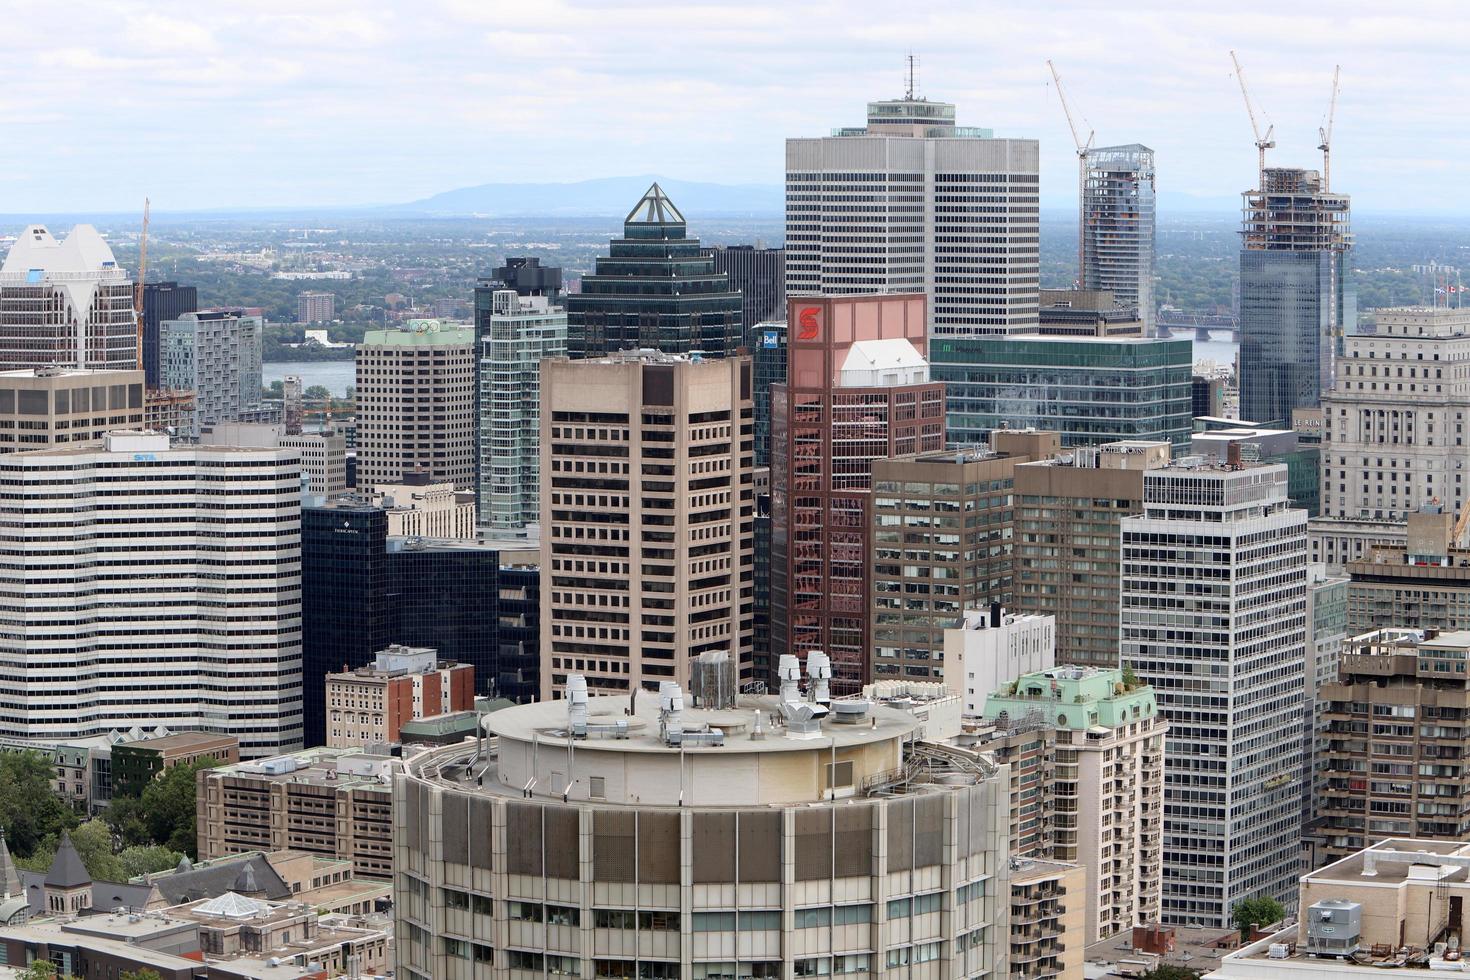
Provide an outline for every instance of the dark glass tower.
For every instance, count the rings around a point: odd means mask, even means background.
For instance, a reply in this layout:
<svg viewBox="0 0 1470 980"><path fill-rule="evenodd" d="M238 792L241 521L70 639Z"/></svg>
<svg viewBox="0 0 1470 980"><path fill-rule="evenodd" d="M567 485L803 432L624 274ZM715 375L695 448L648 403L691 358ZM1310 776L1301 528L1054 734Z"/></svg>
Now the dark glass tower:
<svg viewBox="0 0 1470 980"><path fill-rule="evenodd" d="M771 321L759 325L759 329L753 329L750 344L753 360L754 388L753 395L755 419L755 463L757 467L768 466L770 462L771 409L772 385L787 383L788 377L787 327L785 322Z"/></svg>
<svg viewBox="0 0 1470 980"><path fill-rule="evenodd" d="M305 746L325 744L325 675L331 673L371 663L375 653L395 641L386 546L388 523L386 511L369 505L340 502L321 507L302 508L303 715Z"/></svg>
<svg viewBox="0 0 1470 980"><path fill-rule="evenodd" d="M175 282L158 282L144 285L143 321L143 362L141 366L145 373L145 384L149 390L157 389L160 385L160 360L159 339L160 323L169 320L178 320L184 313L199 312L197 288L193 286L181 286Z"/></svg>
<svg viewBox="0 0 1470 980"><path fill-rule="evenodd" d="M780 248L766 248L749 245L727 246L716 246L703 250L713 260L714 270L727 274L731 288L741 294L743 322L748 330L765 321L785 319L785 251Z"/></svg>
<svg viewBox="0 0 1470 980"><path fill-rule="evenodd" d="M718 358L734 353L744 345L741 295L732 289L727 275L715 271L713 260L702 254L699 239L688 238L685 218L655 183L625 218L624 237L611 240L609 255L597 259L595 274L582 278L582 292L567 296L569 354L574 358L596 357L626 349L649 348L671 353L701 352Z"/></svg>
<svg viewBox="0 0 1470 980"><path fill-rule="evenodd" d="M1292 408L1317 408L1322 392L1330 390L1344 332L1356 327L1356 303L1347 258L1350 247L1348 196L1327 192L1317 171L1269 167L1261 173L1260 190L1245 192L1243 244L1240 256L1240 416L1260 425L1290 428Z"/></svg>

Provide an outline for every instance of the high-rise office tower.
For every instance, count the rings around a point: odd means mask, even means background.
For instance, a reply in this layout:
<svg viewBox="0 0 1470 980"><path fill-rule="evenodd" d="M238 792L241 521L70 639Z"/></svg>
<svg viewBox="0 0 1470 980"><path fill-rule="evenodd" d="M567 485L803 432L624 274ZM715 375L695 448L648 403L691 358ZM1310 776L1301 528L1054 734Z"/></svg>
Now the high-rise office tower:
<svg viewBox="0 0 1470 980"><path fill-rule="evenodd" d="M991 432L1005 428L1034 428L1060 432L1064 448L1092 446L1119 440L1160 440L1182 450L1188 447L1192 429L1192 344L1191 340L1129 336L1060 336L1029 334L1003 337L937 338L930 344L935 377L945 383L948 401L948 441L959 444L986 444Z"/></svg>
<svg viewBox="0 0 1470 980"><path fill-rule="evenodd" d="M1333 384L1336 356L1341 353L1344 333L1356 329L1356 303L1348 259L1351 243L1348 196L1327 191L1318 171L1269 167L1261 172L1260 189L1244 192L1244 221L1240 259L1240 415L1258 424L1289 428L1293 408L1315 408Z"/></svg>
<svg viewBox="0 0 1470 980"><path fill-rule="evenodd" d="M855 297L788 297L789 382L775 386L772 395L771 657L789 654L804 660L814 650L830 656L834 694L856 693L871 677L870 589L871 571L868 550L873 460L938 450L944 446L943 384L931 381L925 359L927 322L922 294Z"/></svg>
<svg viewBox="0 0 1470 980"><path fill-rule="evenodd" d="M754 366L755 400L756 466L769 466L771 430L771 398L773 386L787 382L788 357L787 352L787 325L783 319L757 323L751 331L751 352Z"/></svg>
<svg viewBox="0 0 1470 980"><path fill-rule="evenodd" d="M747 357L705 361L687 356L644 351L587 360L552 359L542 363L541 460L542 698L559 697L570 674L585 674L592 689L623 694L640 687L657 690L661 680L687 684L693 659L707 651L726 651L743 681L750 677L753 634L754 452L751 362Z"/></svg>
<svg viewBox="0 0 1470 980"><path fill-rule="evenodd" d="M1156 312L1153 296L1155 221L1154 151L1138 143L1118 146L1092 148L1086 152L1083 197L1081 288L1111 291L1120 304L1135 309L1144 325L1144 336L1154 336Z"/></svg>
<svg viewBox="0 0 1470 980"><path fill-rule="evenodd" d="M731 289L740 292L742 299L742 323L748 332L754 325L781 318L785 312L785 251L781 248L767 248L750 245L715 246L703 252L712 259L715 272L727 274Z"/></svg>
<svg viewBox="0 0 1470 980"><path fill-rule="evenodd" d="M92 225L77 225L63 241L57 241L43 225L29 225L11 247L0 270L0 370L57 366L99 370L125 370L138 368L139 354L133 283L125 271L119 268L110 247Z"/></svg>
<svg viewBox="0 0 1470 980"><path fill-rule="evenodd" d="M100 443L6 455L7 480L0 490L0 517L5 545L0 551L0 581L6 582L0 604L10 628L0 639L0 728L5 736L25 740L89 737L138 726L211 731L239 736L241 756L269 756L302 746L301 676L300 466L294 450L211 447L170 448L166 435L112 432ZM36 500L63 499L114 502L42 513Z"/></svg>
<svg viewBox="0 0 1470 980"><path fill-rule="evenodd" d="M652 349L681 354L695 352L717 357L733 354L745 345L740 295L731 288L728 276L715 270L713 260L702 254L699 240L688 236L686 220L657 184L653 184L624 220L624 237L611 240L609 255L596 258L596 273L582 277L581 292L567 296L568 350L572 357L596 357L625 350Z"/></svg>
<svg viewBox="0 0 1470 980"><path fill-rule="evenodd" d="M827 137L786 140L786 289L789 296L927 292L931 339L1011 333L1036 326L1039 278L1038 143L1032 139L991 139L989 131L956 127L954 105L915 97L912 89L904 99L869 103L867 126Z"/></svg>
<svg viewBox="0 0 1470 980"><path fill-rule="evenodd" d="M302 509L302 585L305 728L307 745L321 745L325 737L324 676L372 663L376 652L394 643L435 649L441 658L474 665L477 690L523 701L535 696L539 649L538 579L535 568L512 567L512 556L474 541L427 541L389 537L389 511L361 500L346 497Z"/></svg>
<svg viewBox="0 0 1470 980"><path fill-rule="evenodd" d="M357 436L357 486L400 484L408 471L425 470L435 482L449 482L464 490L475 490L477 429L475 332L471 327L442 324L436 320L408 320L403 329L367 331L356 355Z"/></svg>
<svg viewBox="0 0 1470 980"><path fill-rule="evenodd" d="M546 295L521 296L513 289L492 289L485 285L476 288L476 333L478 345L479 407L479 520L482 525L500 529L520 529L539 520L540 364L545 358L564 355L567 347L567 315L562 309L550 305Z"/></svg>
<svg viewBox="0 0 1470 980"><path fill-rule="evenodd" d="M1190 458L1144 474L1144 512L1121 521L1122 576L1120 628L1121 662L1153 687L1170 728L1164 758L1164 922L1230 928L1233 903L1264 894L1293 909L1300 866L1304 728L1311 723L1305 696L1307 652L1307 514L1289 507L1286 466L1201 463Z"/></svg>
<svg viewBox="0 0 1470 980"><path fill-rule="evenodd" d="M1322 394L1323 422L1321 506L1324 517L1399 522L1425 504L1436 503L1455 515L1470 498L1470 475L1463 469L1470 455L1466 430L1470 415L1470 376L1455 365L1470 359L1470 308L1412 308L1378 309L1374 335L1349 334L1333 387Z"/></svg>
<svg viewBox="0 0 1470 980"><path fill-rule="evenodd" d="M143 298L143 364L148 390L156 390L162 385L159 349L159 334L161 322L178 319L187 313L197 312L199 308L197 287L170 282L145 283Z"/></svg>
<svg viewBox="0 0 1470 980"><path fill-rule="evenodd" d="M315 291L304 291L297 296L297 320L301 323L321 323L331 321L334 317L335 295L329 292Z"/></svg>
<svg viewBox="0 0 1470 980"><path fill-rule="evenodd" d="M1168 465L1171 447L1165 442L1128 441L1111 443L1016 467L1014 478L1014 609L1021 613L1052 615L1056 621L1056 663L1108 667L1117 666L1120 575L1119 528L1123 517L1143 512L1144 471Z"/></svg>
<svg viewBox="0 0 1470 980"><path fill-rule="evenodd" d="M262 422L278 420L279 412L264 402L262 384L264 318L230 311L205 311L184 314L178 319L161 322L159 335L161 384L164 389L187 390L195 392L193 423L196 436L204 426L228 422Z"/></svg>
<svg viewBox="0 0 1470 980"><path fill-rule="evenodd" d="M943 679L945 632L965 610L988 608L993 602L1010 607L1013 597L1013 479L1018 465L1055 455L1061 448L1056 432L997 431L990 450L932 451L873 461L868 550L871 567L872 666L874 679Z"/></svg>
<svg viewBox="0 0 1470 980"><path fill-rule="evenodd" d="M145 399L142 373L134 370L93 371L55 367L0 372L0 454L100 440L109 431L145 428Z"/></svg>

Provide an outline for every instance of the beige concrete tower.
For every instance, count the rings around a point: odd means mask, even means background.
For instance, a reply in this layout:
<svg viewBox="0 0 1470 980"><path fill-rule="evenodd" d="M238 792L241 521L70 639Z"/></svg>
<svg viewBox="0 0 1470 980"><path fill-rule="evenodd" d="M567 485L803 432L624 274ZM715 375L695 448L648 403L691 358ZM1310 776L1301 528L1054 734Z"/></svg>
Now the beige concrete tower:
<svg viewBox="0 0 1470 980"><path fill-rule="evenodd" d="M425 469L436 482L449 482L464 490L474 490L476 461L475 360L473 329L432 320L409 320L404 329L367 331L357 353L358 460L357 485L364 486L401 484L405 471Z"/></svg>
<svg viewBox="0 0 1470 980"><path fill-rule="evenodd" d="M747 357L712 361L645 350L585 361L550 359L542 363L541 458L541 693L547 699L563 688L568 673L584 673L592 690L619 694L641 686L656 690L660 681L688 682L689 661L704 651L728 651L743 680L750 678L753 626L754 443L751 362Z"/></svg>

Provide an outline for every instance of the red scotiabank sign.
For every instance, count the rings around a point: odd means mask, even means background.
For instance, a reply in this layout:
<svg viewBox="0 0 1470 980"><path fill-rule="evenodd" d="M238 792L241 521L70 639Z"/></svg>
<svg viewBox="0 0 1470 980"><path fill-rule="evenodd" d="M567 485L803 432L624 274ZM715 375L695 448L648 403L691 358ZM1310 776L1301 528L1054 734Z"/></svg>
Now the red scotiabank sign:
<svg viewBox="0 0 1470 980"><path fill-rule="evenodd" d="M820 326L819 321L820 307L801 307L798 317L799 331L797 339L803 341L809 341L818 339Z"/></svg>

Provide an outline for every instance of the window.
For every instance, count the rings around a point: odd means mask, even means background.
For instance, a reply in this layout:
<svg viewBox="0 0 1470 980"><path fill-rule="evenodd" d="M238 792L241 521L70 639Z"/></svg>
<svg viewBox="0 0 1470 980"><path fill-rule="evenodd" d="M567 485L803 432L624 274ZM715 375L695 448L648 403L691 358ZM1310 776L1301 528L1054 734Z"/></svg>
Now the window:
<svg viewBox="0 0 1470 980"><path fill-rule="evenodd" d="M872 906L868 904L857 905L834 906L832 910L832 917L833 925L845 925L872 922Z"/></svg>
<svg viewBox="0 0 1470 980"><path fill-rule="evenodd" d="M938 959L941 954L942 943L937 941L919 945L914 948L913 962L918 963L928 962Z"/></svg>
<svg viewBox="0 0 1470 980"><path fill-rule="evenodd" d="M580 922L580 909L573 907L554 905L547 905L545 908L546 920L549 925L579 926Z"/></svg>
<svg viewBox="0 0 1470 980"><path fill-rule="evenodd" d="M833 788L853 786L854 776L854 763L849 760L833 764L831 763L825 765L827 785Z"/></svg>
<svg viewBox="0 0 1470 980"><path fill-rule="evenodd" d="M507 904L507 918L516 921L542 922L542 906L538 904L510 900Z"/></svg>
<svg viewBox="0 0 1470 980"><path fill-rule="evenodd" d="M825 976L831 974L831 960L827 957L800 959L795 961L794 970L794 977L806 977Z"/></svg>
<svg viewBox="0 0 1470 980"><path fill-rule="evenodd" d="M833 957L833 974L839 974L865 973L869 971L870 959L869 953L838 955Z"/></svg>
<svg viewBox="0 0 1470 980"><path fill-rule="evenodd" d="M913 914L918 915L931 912L936 912L941 909L942 899L941 893L937 892L916 896L913 901Z"/></svg>
<svg viewBox="0 0 1470 980"><path fill-rule="evenodd" d="M888 950L886 958L886 967L891 968L909 965L910 961L911 947L900 947Z"/></svg>
<svg viewBox="0 0 1470 980"><path fill-rule="evenodd" d="M912 900L908 898L889 900L887 904L886 918L890 919L906 917L910 917L912 906ZM890 966L895 964L889 963Z"/></svg>
<svg viewBox="0 0 1470 980"><path fill-rule="evenodd" d="M777 910L764 910L746 911L742 910L739 914L739 922L738 926L741 931L779 930L781 926L781 912Z"/></svg>
<svg viewBox="0 0 1470 980"><path fill-rule="evenodd" d="M692 931L697 932L724 931L732 931L736 929L736 912L693 912Z"/></svg>
<svg viewBox="0 0 1470 980"><path fill-rule="evenodd" d="M816 928L830 926L832 919L832 908L825 906L812 908L800 909L795 910L794 922L795 928Z"/></svg>
<svg viewBox="0 0 1470 980"><path fill-rule="evenodd" d="M676 931L680 930L680 916L678 912L668 911L643 911L638 913L637 918L638 928L643 930Z"/></svg>
<svg viewBox="0 0 1470 980"><path fill-rule="evenodd" d="M546 972L552 975L581 976L581 962L579 958L550 954L545 954L544 959Z"/></svg>
<svg viewBox="0 0 1470 980"><path fill-rule="evenodd" d="M542 969L543 954L513 949L508 951L509 965L511 969L523 969L539 971Z"/></svg>

